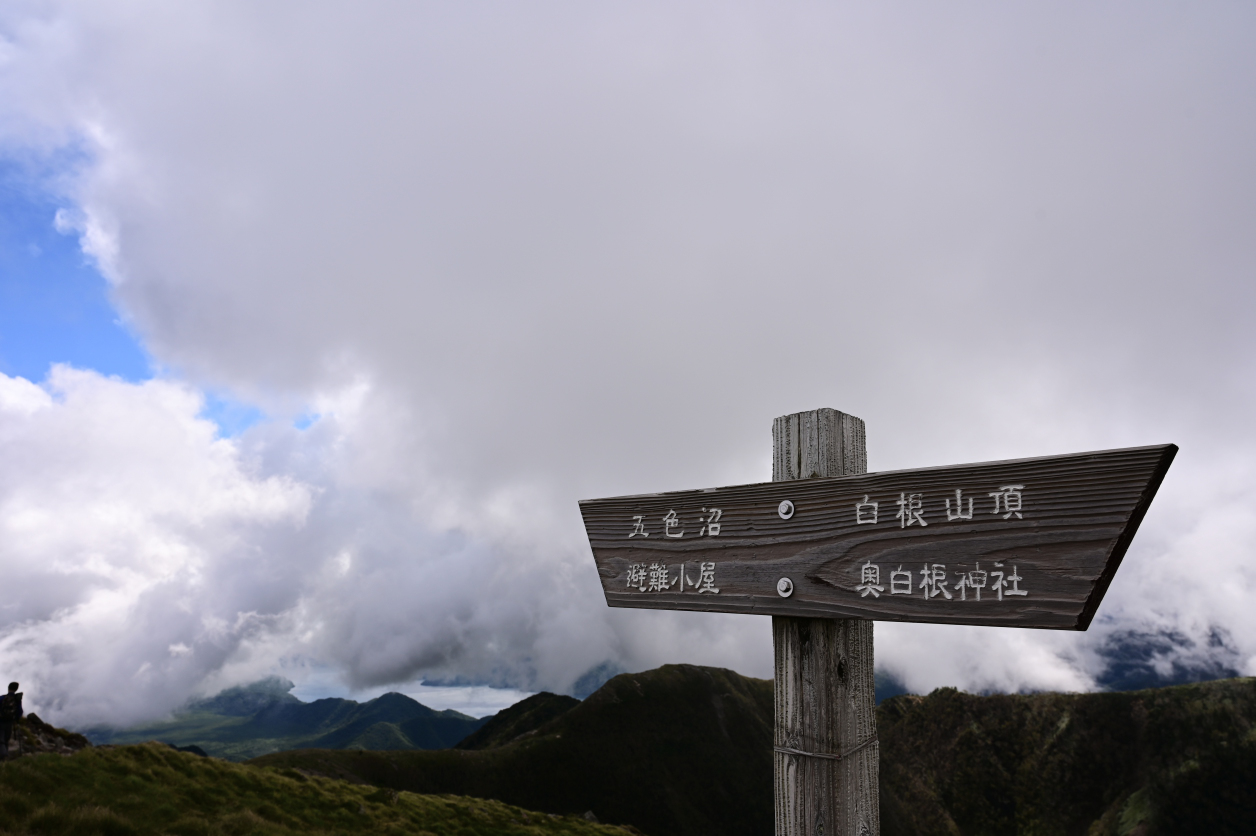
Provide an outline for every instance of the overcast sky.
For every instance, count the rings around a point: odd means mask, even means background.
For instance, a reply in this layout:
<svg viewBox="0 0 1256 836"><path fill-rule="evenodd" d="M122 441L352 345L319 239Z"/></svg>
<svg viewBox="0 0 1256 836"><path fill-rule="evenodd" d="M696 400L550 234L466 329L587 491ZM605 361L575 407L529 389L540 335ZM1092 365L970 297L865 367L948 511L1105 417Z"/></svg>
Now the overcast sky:
<svg viewBox="0 0 1256 836"><path fill-rule="evenodd" d="M1172 442L1182 450L1088 634L879 623L877 666L915 691L1097 688L1113 643L1128 634L1173 636L1159 664L1256 673L1256 327L1256 8L1246 3L600 3L8 2L0 9L0 616L0 675L21 680L31 705L62 723L125 723L160 716L191 696L277 672L324 693L358 694L435 682L565 691L592 668L637 670L683 661L771 676L770 624L766 618L607 609L579 519L578 499L768 480L773 417L824 405L865 419L872 471Z"/></svg>

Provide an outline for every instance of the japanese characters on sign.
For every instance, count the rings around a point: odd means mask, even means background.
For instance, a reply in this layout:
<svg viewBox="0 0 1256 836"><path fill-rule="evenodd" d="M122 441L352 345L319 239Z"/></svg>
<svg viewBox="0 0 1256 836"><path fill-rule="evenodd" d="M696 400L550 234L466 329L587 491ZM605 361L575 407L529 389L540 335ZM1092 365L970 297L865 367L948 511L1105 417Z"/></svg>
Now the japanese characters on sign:
<svg viewBox="0 0 1256 836"><path fill-rule="evenodd" d="M697 521L703 524L696 536L718 536L721 529L720 521L723 511L718 508L707 509L703 507ZM662 528L654 533L661 533L664 537L672 539L681 539L684 535L684 530L681 526L682 522L675 509L669 509L667 513L661 518ZM651 532L646 529L647 524L644 515L636 515L632 517L631 531L627 534L629 538L637 536L649 537Z"/></svg>
<svg viewBox="0 0 1256 836"><path fill-rule="evenodd" d="M677 564L673 566L661 563L634 563L629 566L627 572L627 587L642 592L692 591L717 594L721 591L715 585L715 562L696 562L697 570L696 578L688 570L689 563ZM674 567L677 571L674 578L671 573Z"/></svg>
<svg viewBox="0 0 1256 836"><path fill-rule="evenodd" d="M1014 516L1018 519L1022 519L1024 485L1004 485L987 495L994 501L988 513L1006 520ZM925 518L925 494L916 492L900 492L894 503L899 509L895 517L901 529L913 526L927 527L929 523ZM964 497L962 489L955 489L954 494L954 508L950 497L945 498L943 506L947 522L974 520L974 500L972 496ZM877 524L879 502L873 501L865 494L861 500L855 503L855 521L858 525Z"/></svg>
<svg viewBox="0 0 1256 836"><path fill-rule="evenodd" d="M1002 601L1005 595L1012 597L1027 597L1028 591L1020 588L1022 580L1014 563L1007 572L1006 562L993 561L991 570L983 570L978 561L972 570L948 571L946 565L938 563L924 564L916 574L920 574L919 591L926 601L942 596L946 600L953 600L957 592L961 601L967 601L971 592L974 601L982 601L982 590L988 588L987 599ZM886 590L881 580L881 566L868 561L858 567L859 583L854 589L863 597L879 598ZM890 595L913 595L913 571L900 565L889 573Z"/></svg>
<svg viewBox="0 0 1256 836"><path fill-rule="evenodd" d="M657 521L648 521L645 515L632 515L627 537L648 537L653 533L669 539L683 539L686 531L685 523L675 509L670 509ZM927 527L930 521L926 520L925 493L902 491L893 502L898 508L895 518L900 528L914 526ZM1024 485L1004 485L987 494L994 502L988 513L1006 520L1011 518L1022 519ZM974 520L974 497L964 497L962 489L955 489L954 508L950 497L943 500L947 522ZM856 525L878 525L880 501L872 500L866 494L854 504L854 521ZM721 531L722 509L702 507L696 521L700 525L695 536L718 536Z"/></svg>
<svg viewBox="0 0 1256 836"><path fill-rule="evenodd" d="M985 599L1002 601L1005 595L1015 597L1029 594L1019 585L1023 580L1013 563L1008 571L1005 562L993 562L991 569L982 569L979 562L972 567L948 570L944 563L924 564L917 572L899 565L888 573L889 589L882 583L881 566L868 561L858 568L859 581L854 590L862 597L878 598L883 594L912 596L917 588L925 600L935 599L968 601L981 602L983 590L987 590ZM686 564L632 563L626 571L626 588L642 592L678 592L719 593L714 581L715 563L699 561L697 579L686 574ZM687 524L673 507L656 521L648 521L644 514L633 515L627 537L649 537L653 532L667 539L684 539ZM1025 485L1002 485L987 494L994 506L981 509L1002 520L1023 519ZM899 528L928 527L924 492L899 491L897 499L888 498L898 509L894 517ZM942 505L947 522L972 521L976 510L974 498L956 488L954 498L946 497ZM878 525L880 501L866 494L854 504L854 524L859 525ZM703 507L697 517L697 537L720 535L722 509ZM914 579L914 572L920 576L918 587ZM941 522L940 513L934 521Z"/></svg>

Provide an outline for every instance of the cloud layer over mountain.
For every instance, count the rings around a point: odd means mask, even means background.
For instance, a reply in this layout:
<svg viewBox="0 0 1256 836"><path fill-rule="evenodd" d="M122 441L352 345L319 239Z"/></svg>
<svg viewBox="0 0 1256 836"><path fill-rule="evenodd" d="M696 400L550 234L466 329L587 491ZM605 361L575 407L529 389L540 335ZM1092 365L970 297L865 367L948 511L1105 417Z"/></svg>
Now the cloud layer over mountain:
<svg viewBox="0 0 1256 836"><path fill-rule="evenodd" d="M0 378L0 560L10 590L0 611L0 663L30 681L33 697L69 721L127 721L165 711L192 693L302 663L334 666L352 688L431 678L562 690L601 662L631 669L684 660L770 675L770 631L765 619L605 610L575 507L578 498L767 480L774 416L827 405L864 417L874 471L1175 441L1183 449L1089 635L879 624L878 663L912 688L1089 688L1103 672L1109 642L1129 633L1176 636L1154 662L1256 672L1253 543L1256 457L1252 442L1256 207L1256 75L1247 39L1256 13L1242 5L866 5L725 3L333 4L22 2L0 11L0 151L10 158L63 161L47 186L65 200L61 220L110 279L116 305L163 369L155 380L136 384L60 367L42 383ZM228 392L271 416L237 437L223 440L202 414L202 391Z"/></svg>

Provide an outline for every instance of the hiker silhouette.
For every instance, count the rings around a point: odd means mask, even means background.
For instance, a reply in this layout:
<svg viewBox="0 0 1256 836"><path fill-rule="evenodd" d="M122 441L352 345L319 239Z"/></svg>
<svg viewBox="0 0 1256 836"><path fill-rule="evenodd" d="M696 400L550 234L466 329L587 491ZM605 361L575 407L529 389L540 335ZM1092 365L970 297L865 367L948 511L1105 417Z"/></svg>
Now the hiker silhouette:
<svg viewBox="0 0 1256 836"><path fill-rule="evenodd" d="M8 685L8 693L0 698L0 758L8 760L10 741L17 737L17 727L23 716L22 701L23 694L18 691L19 683L13 682ZM20 739L18 739L20 756Z"/></svg>

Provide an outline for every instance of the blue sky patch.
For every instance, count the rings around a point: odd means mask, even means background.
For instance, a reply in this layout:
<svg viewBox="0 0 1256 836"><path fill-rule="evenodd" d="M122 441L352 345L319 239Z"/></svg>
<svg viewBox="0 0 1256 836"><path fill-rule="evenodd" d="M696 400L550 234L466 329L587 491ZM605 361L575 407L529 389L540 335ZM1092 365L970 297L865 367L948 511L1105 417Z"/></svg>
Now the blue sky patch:
<svg viewBox="0 0 1256 836"><path fill-rule="evenodd" d="M313 412L306 412L297 417L293 423L294 428L298 430L306 430L318 421L322 417L321 413Z"/></svg>
<svg viewBox="0 0 1256 836"><path fill-rule="evenodd" d="M266 418L265 413L257 407L222 394L205 393L205 405L200 415L218 425L220 437L228 438L235 437Z"/></svg>
<svg viewBox="0 0 1256 836"><path fill-rule="evenodd" d="M122 323L108 296L108 283L80 249L77 236L59 233L53 225L57 210L63 207L40 184L47 178L36 166L0 160L0 372L42 382L53 363L66 363L135 382L152 377L152 362L137 338Z"/></svg>

